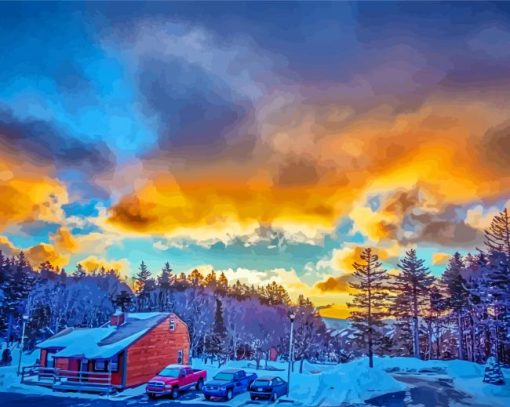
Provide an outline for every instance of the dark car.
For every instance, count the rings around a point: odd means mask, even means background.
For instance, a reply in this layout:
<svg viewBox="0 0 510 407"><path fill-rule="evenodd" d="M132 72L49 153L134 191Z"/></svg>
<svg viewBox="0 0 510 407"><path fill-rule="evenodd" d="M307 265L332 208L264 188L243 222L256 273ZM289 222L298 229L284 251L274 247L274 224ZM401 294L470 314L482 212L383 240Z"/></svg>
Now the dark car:
<svg viewBox="0 0 510 407"><path fill-rule="evenodd" d="M267 399L275 402L277 398L287 394L288 390L288 384L283 380L279 377L275 376L266 376L264 377L260 377L255 380L250 387L250 396L252 400L259 399Z"/></svg>
<svg viewBox="0 0 510 407"><path fill-rule="evenodd" d="M226 369L216 374L211 381L206 382L202 388L202 392L204 393L206 399L209 400L213 397L223 398L230 400L236 394L247 391L252 383L256 380L257 376L256 374L247 374L243 369Z"/></svg>

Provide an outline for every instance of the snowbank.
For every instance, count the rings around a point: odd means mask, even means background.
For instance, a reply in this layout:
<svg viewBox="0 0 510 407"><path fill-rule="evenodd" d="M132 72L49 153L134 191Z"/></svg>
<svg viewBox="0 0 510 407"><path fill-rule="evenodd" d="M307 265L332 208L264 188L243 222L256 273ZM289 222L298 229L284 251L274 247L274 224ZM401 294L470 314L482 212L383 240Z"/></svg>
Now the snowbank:
<svg viewBox="0 0 510 407"><path fill-rule="evenodd" d="M328 407L342 404L361 403L368 399L384 394L406 390L408 386L396 380L381 367L368 368L368 361L364 358L347 364L333 365L325 365L305 363L302 375L296 371L291 374L290 398L296 401L295 405ZM287 381L287 363L281 362L269 362L269 370L256 370L252 368L254 362L242 361L231 361L221 368L230 367L242 368L251 373L256 373L260 376L268 375L273 376L278 376ZM194 359L193 367L207 370L208 378L212 378L218 370L217 365L204 364L202 360ZM242 404L246 396L237 396L232 405ZM260 366L264 367L263 361ZM297 363L295 369L299 368Z"/></svg>
<svg viewBox="0 0 510 407"><path fill-rule="evenodd" d="M319 385L320 393L316 395L320 397L314 401L319 401L318 405L325 407L328 406L337 406L342 403L362 403L366 400L385 394L407 390L407 385L396 380L380 366L376 366L372 369L368 368L368 361L364 358L346 364L338 365L334 369L330 369L319 376ZM309 399L310 403L315 400Z"/></svg>

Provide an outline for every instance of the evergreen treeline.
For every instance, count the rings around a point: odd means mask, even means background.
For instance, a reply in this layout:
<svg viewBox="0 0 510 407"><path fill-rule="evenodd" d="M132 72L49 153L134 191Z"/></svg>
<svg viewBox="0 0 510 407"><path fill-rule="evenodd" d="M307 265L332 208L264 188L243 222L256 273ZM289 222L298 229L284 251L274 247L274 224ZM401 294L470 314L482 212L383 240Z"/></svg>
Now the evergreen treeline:
<svg viewBox="0 0 510 407"><path fill-rule="evenodd" d="M332 341L323 322L312 303L302 296L293 305L285 288L274 282L261 286L247 285L237 281L231 284L223 273L218 275L214 270L205 275L194 269L190 274L175 274L167 262L159 274L153 274L143 261L134 279L133 289L120 279L116 271L100 269L88 274L79 263L71 275L44 262L37 270L31 267L22 251L18 256L7 258L0 251L0 334L8 343L19 341L21 333L22 315L27 314L29 318L26 330L26 349L33 349L37 342L50 336L67 327L97 327L107 322L116 307L128 312L175 312L189 325L192 355L214 359L222 363L229 358L249 357L256 360L258 364L269 357L269 352L272 347L285 358L288 352L289 321L288 312L292 309L297 315L295 326L295 359L302 362L306 359L325 358L336 360L339 356L334 351L335 347L328 347Z"/></svg>
<svg viewBox="0 0 510 407"><path fill-rule="evenodd" d="M484 248L475 253L464 256L456 253L451 257L441 277L432 276L423 259L419 259L414 249L408 250L398 264L398 273L391 275L381 267L378 257L372 249L364 249L359 262L354 264L354 281L351 285L355 290L351 307L355 341L350 344L357 352L368 354L371 367L374 350L380 354L418 357L424 359L441 358L446 359L455 358L484 363L492 355L501 363L510 364L510 221L507 208L495 217L485 234Z"/></svg>

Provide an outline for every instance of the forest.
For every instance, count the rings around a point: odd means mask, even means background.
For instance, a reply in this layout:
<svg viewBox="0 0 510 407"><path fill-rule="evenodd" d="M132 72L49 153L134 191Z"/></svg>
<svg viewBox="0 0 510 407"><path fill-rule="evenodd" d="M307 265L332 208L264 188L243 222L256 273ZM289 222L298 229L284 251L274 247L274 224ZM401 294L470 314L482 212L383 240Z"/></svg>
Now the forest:
<svg viewBox="0 0 510 407"><path fill-rule="evenodd" d="M100 269L88 274L79 263L70 274L45 262L34 268L27 260L23 252L13 257L6 257L0 251L0 337L11 346L20 341L23 315L27 315L25 350L33 350L38 342L68 327L96 327L107 323L112 313L119 308L127 312L146 312L159 311L176 312L189 326L192 356L213 360L221 364L229 359L246 358L255 360L257 364L267 363L270 349L275 349L283 360L287 358L290 326L288 315L291 310L296 314L294 330L294 359L302 371L304 361L342 363L360 355L368 355L371 364L373 355L411 356L423 359L463 359L483 363L490 356L496 356L501 363L510 364L510 220L506 209L495 216L485 234L484 246L469 254L454 253L440 276L432 275L424 259L420 259L415 248L408 249L398 261L396 271L390 272L384 268L375 248L364 248L360 257L354 264L351 278L350 325L342 330L328 328L314 304L302 295L293 302L284 287L274 282L261 286L247 285L237 281L228 281L224 274L212 271L205 275L196 269L187 274L174 272L168 262L157 272L152 272L142 260L131 285L121 279L115 270Z"/></svg>

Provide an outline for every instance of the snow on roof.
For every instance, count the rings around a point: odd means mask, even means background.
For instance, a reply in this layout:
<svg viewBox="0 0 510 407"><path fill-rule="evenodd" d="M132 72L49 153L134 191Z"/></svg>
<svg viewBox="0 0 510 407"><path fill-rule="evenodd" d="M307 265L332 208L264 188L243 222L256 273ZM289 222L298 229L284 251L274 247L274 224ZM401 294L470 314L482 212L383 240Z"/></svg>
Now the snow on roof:
<svg viewBox="0 0 510 407"><path fill-rule="evenodd" d="M154 312L146 312L142 313L127 313L128 319L136 319L141 320L148 319L152 318L156 316L160 316L163 314L167 316L171 314L168 313Z"/></svg>
<svg viewBox="0 0 510 407"><path fill-rule="evenodd" d="M170 315L169 313L156 313L139 313L129 314L126 322L119 327L111 326L96 328L69 328L61 332L38 345L39 348L63 348L54 355L57 357L80 357L89 359L110 358L120 352L145 334L152 328L158 325Z"/></svg>

